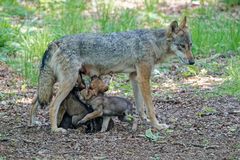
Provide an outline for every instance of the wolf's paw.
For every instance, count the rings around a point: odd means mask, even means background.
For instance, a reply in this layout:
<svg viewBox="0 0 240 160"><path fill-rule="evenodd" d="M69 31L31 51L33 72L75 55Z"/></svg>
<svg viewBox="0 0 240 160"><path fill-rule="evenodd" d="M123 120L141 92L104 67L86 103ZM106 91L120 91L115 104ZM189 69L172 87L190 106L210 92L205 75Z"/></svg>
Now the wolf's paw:
<svg viewBox="0 0 240 160"><path fill-rule="evenodd" d="M57 133L55 132L59 132L66 133L67 131L67 130L63 128L52 128L51 131Z"/></svg>
<svg viewBox="0 0 240 160"><path fill-rule="evenodd" d="M140 119L143 121L151 121L146 117L148 116L144 113L140 114Z"/></svg>
<svg viewBox="0 0 240 160"><path fill-rule="evenodd" d="M169 128L169 125L165 124L161 124L157 123L158 124L153 124L153 127L159 130L163 130Z"/></svg>

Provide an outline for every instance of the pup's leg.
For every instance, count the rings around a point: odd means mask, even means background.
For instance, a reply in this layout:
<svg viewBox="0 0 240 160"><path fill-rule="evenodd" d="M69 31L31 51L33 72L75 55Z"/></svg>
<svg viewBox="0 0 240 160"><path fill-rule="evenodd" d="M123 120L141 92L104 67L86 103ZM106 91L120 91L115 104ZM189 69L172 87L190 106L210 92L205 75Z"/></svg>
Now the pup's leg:
<svg viewBox="0 0 240 160"><path fill-rule="evenodd" d="M129 75L131 82L133 90L133 92L135 100L137 112L139 113L142 120L146 120L147 118L147 117L144 111L144 103L142 94L138 84L137 78L137 74L134 72Z"/></svg>
<svg viewBox="0 0 240 160"><path fill-rule="evenodd" d="M94 119L103 115L103 112L101 111L95 110L97 111L94 111L86 115L83 119L78 122L78 124L82 124L92 119Z"/></svg>
<svg viewBox="0 0 240 160"><path fill-rule="evenodd" d="M61 81L60 86L55 98L50 105L50 113L51 129L53 132L57 132L60 131L65 132L66 130L62 128L58 128L57 123L57 119L60 106L63 101L67 96L73 88L74 87L77 80L78 74L77 72L75 75L64 75L69 79L64 79L66 80L62 82Z"/></svg>
<svg viewBox="0 0 240 160"><path fill-rule="evenodd" d="M139 82L139 86L141 90L142 95L147 108L147 113L150 120L150 122L152 125L154 127L158 129L163 129L169 127L165 124L159 124L159 123L155 115L155 111L153 107L151 92L150 83L150 78L151 74L152 66L146 63L143 62L135 67L137 67L137 77Z"/></svg>
<svg viewBox="0 0 240 160"><path fill-rule="evenodd" d="M112 118L108 116L104 116L103 118L102 127L100 132L104 132L107 131L110 119Z"/></svg>
<svg viewBox="0 0 240 160"><path fill-rule="evenodd" d="M81 114L77 114L79 115L73 115L72 118L72 123L74 126L75 127L79 126L78 125L78 123L83 117L83 115Z"/></svg>

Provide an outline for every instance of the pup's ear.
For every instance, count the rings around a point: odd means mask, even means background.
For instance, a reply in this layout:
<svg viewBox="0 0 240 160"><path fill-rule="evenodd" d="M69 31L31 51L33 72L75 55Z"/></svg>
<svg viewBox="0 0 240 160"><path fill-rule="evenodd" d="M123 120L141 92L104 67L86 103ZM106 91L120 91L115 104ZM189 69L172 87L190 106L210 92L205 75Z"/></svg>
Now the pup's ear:
<svg viewBox="0 0 240 160"><path fill-rule="evenodd" d="M178 28L178 22L177 21L173 21L173 23L172 21L168 29L168 37L172 36L172 34L177 32Z"/></svg>
<svg viewBox="0 0 240 160"><path fill-rule="evenodd" d="M180 24L180 28L184 28L187 27L187 17L185 15L184 17Z"/></svg>

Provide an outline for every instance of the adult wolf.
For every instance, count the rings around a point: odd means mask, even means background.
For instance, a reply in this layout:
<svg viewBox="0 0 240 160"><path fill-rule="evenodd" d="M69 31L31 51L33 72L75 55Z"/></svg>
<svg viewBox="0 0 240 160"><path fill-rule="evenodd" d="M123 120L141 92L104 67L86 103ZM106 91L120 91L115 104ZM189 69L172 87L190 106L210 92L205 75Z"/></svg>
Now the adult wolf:
<svg viewBox="0 0 240 160"><path fill-rule="evenodd" d="M52 97L52 91L53 85L56 81L60 82L59 89L55 97L50 104L50 118L52 131L64 131L63 129L57 127L57 118L59 107L62 102L73 88L78 78L79 70L91 76L98 75L96 76L112 73L128 73L132 84L137 110L142 118L147 118L143 109L145 103L148 117L153 127L160 129L167 127L166 124L159 124L153 107L150 84L150 80L151 72L155 64L161 63L167 56L176 54L182 62L186 64L194 64L194 60L191 52L192 42L190 33L186 25L187 19L185 16L179 26L176 20L172 22L167 29L148 29L114 33L105 34L95 33L86 33L75 35L67 36L53 42L49 45L43 57L40 72L37 95L35 102L31 110L33 112L35 111L38 105L44 105L49 103ZM34 121L34 116L32 116L30 121Z"/></svg>

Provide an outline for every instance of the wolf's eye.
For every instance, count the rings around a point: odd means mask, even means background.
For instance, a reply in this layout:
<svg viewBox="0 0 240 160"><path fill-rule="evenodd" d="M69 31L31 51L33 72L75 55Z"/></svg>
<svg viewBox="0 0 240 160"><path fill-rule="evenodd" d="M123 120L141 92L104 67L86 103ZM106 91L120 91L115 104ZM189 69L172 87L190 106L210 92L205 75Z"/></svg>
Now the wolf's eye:
<svg viewBox="0 0 240 160"><path fill-rule="evenodd" d="M192 43L190 43L189 46L192 47Z"/></svg>
<svg viewBox="0 0 240 160"><path fill-rule="evenodd" d="M185 44L180 44L181 49L182 48L185 48Z"/></svg>

